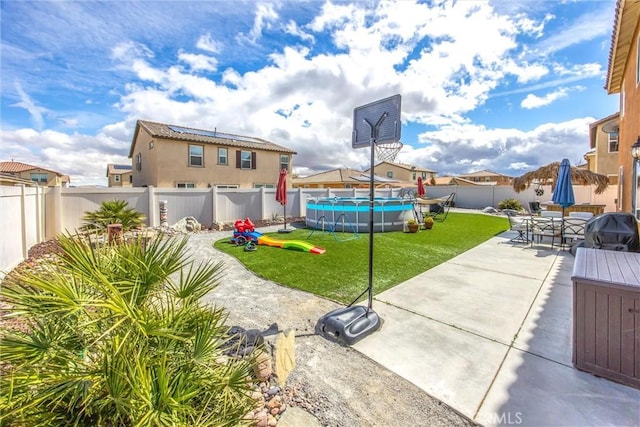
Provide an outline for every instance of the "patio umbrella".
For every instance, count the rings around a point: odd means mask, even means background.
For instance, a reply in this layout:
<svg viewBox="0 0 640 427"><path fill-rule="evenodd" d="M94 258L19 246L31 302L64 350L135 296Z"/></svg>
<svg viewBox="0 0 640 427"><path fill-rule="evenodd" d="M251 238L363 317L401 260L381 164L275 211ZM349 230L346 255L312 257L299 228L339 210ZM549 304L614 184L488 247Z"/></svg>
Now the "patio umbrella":
<svg viewBox="0 0 640 427"><path fill-rule="evenodd" d="M284 225L284 229L277 230L280 233L287 233L291 231L287 229L286 216L287 192L287 169L282 169L279 175L276 191L276 199L283 207Z"/></svg>
<svg viewBox="0 0 640 427"><path fill-rule="evenodd" d="M426 193L425 194L425 189L424 189L422 177L418 177L417 180L417 197L424 197Z"/></svg>
<svg viewBox="0 0 640 427"><path fill-rule="evenodd" d="M539 168L514 179L513 184L513 188L518 193L528 188L533 183L544 185L551 185L554 190L559 176L560 162L555 162ZM608 186L608 176L592 172L588 170L571 166L570 169L571 183L581 185L596 185L595 193L600 194L604 192Z"/></svg>
<svg viewBox="0 0 640 427"><path fill-rule="evenodd" d="M563 215L564 218L564 209L573 206L575 203L575 199L571 179L571 172L569 160L564 158L560 164L558 176L552 197L552 201L562 207Z"/></svg>

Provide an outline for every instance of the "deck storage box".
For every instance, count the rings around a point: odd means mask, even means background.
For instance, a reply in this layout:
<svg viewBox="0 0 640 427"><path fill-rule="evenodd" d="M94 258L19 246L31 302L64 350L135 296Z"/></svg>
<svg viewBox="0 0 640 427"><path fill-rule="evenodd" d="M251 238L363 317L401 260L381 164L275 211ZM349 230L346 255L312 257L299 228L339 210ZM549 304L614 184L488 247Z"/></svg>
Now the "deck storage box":
<svg viewBox="0 0 640 427"><path fill-rule="evenodd" d="M573 290L573 362L576 368L627 385L640 389L640 253L586 248L578 248L572 274Z"/></svg>

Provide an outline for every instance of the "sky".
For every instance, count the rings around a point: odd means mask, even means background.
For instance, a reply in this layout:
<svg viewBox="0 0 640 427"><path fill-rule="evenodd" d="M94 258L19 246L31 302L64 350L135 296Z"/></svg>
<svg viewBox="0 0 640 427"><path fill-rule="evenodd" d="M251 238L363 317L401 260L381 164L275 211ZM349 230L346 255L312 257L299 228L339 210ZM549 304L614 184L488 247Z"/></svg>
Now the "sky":
<svg viewBox="0 0 640 427"><path fill-rule="evenodd" d="M0 161L18 161L51 169L70 176L72 186L105 185L107 163L132 164L128 155L137 119L263 138L298 152L293 158L293 173L302 176L342 167L364 170L370 167L370 149L352 147L353 109L397 94L401 95L401 149L395 161L437 171L438 176L465 174L486 169L515 177L543 165L566 158L574 165L584 163L584 155L589 149L588 124L619 111L619 95L608 95L604 89L616 0L384 1L119 1L31 1L1 0L1 72Z"/></svg>

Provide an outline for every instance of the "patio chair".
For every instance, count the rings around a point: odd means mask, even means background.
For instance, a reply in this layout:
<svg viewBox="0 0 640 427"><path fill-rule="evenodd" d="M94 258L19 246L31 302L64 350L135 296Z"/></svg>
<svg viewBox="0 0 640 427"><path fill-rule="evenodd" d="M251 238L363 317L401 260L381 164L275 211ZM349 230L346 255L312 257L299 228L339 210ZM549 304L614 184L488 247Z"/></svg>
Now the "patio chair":
<svg viewBox="0 0 640 427"><path fill-rule="evenodd" d="M510 240L510 242L523 243L528 243L529 241L528 232L529 234L529 227L528 220L523 218L517 219L517 211L510 209L502 210L508 218L510 226L509 230L512 231L517 232L517 235Z"/></svg>
<svg viewBox="0 0 640 427"><path fill-rule="evenodd" d="M534 202L529 202L529 210L531 215L540 215L540 211L541 213L543 210L541 207L540 202L536 201L532 201Z"/></svg>
<svg viewBox="0 0 640 427"><path fill-rule="evenodd" d="M538 243L542 243L543 238L547 237L551 239L551 248L553 248L556 238L561 240L562 232L562 218L546 217L540 217L532 216L530 220L531 224L531 244L533 245L537 238Z"/></svg>
<svg viewBox="0 0 640 427"><path fill-rule="evenodd" d="M452 192L444 201L432 206L430 212L423 213L423 217L432 217L435 221L444 222L448 215L450 209L454 203L456 192Z"/></svg>
<svg viewBox="0 0 640 427"><path fill-rule="evenodd" d="M586 219L578 217L565 217L562 223L562 243L563 249L570 239L572 246L575 241L584 240L585 229Z"/></svg>

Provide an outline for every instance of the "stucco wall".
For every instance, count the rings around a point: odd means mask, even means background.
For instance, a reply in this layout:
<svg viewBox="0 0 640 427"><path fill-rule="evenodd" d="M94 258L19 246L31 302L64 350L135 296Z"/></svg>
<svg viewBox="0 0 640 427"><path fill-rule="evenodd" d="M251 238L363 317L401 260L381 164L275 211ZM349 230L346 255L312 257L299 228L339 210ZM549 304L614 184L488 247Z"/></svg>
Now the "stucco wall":
<svg viewBox="0 0 640 427"><path fill-rule="evenodd" d="M632 191L637 189L632 188L632 158L630 152L630 148L640 137L640 86L637 82L638 50L638 40L640 36L640 22L636 27L629 56L624 74L622 86L624 95L620 100L625 102L621 110L620 127L620 141L619 166L623 166L622 206L622 210L626 212L631 212L631 208Z"/></svg>
<svg viewBox="0 0 640 427"><path fill-rule="evenodd" d="M236 185L240 188L253 188L257 185L277 185L280 169L280 155L285 153L227 146L228 154L228 165L218 164L218 148L223 146L153 138L153 148L149 148L150 136L142 130L138 135L133 156L133 181L134 187L147 186L152 185L156 187L175 188L178 183L194 183L196 188L206 188L219 185ZM244 169L236 168L236 151L250 151L256 153L256 169ZM202 167L189 166L189 145L198 145L203 147L204 158ZM136 164L136 157L138 153L142 153L142 171L137 171ZM289 154L289 170L291 170L292 156ZM291 187L290 181L287 186Z"/></svg>

